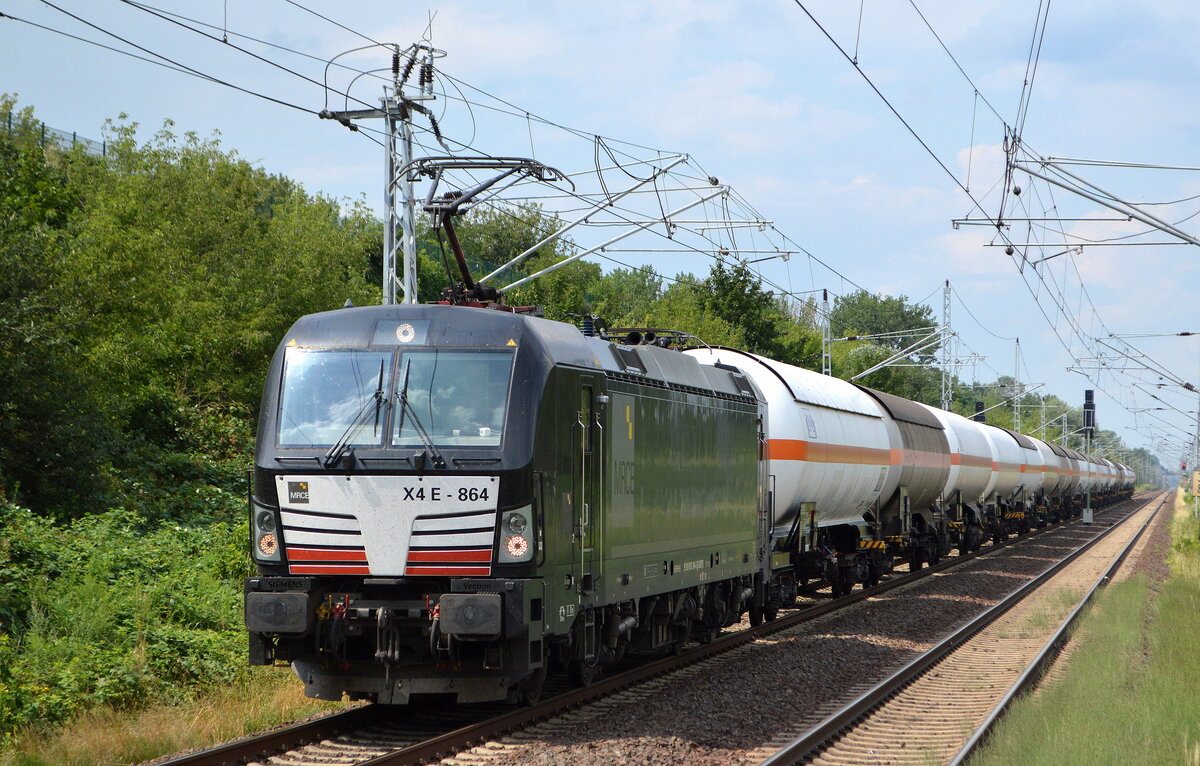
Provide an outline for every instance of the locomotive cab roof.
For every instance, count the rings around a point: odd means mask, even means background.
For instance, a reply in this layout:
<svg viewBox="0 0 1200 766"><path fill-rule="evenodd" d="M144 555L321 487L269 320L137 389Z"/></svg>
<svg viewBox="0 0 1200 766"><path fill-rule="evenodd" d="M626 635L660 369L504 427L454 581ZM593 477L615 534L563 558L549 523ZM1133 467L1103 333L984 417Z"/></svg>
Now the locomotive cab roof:
<svg viewBox="0 0 1200 766"><path fill-rule="evenodd" d="M528 315L492 309L436 304L401 304L346 308L304 316L285 335L279 350L291 346L313 348L401 347L408 346L496 348L512 348L534 353L548 366L563 365L586 368L704 392L713 392L730 396L758 398L751 385L736 368L717 369L676 351L650 345L628 346L585 335L573 324Z"/></svg>

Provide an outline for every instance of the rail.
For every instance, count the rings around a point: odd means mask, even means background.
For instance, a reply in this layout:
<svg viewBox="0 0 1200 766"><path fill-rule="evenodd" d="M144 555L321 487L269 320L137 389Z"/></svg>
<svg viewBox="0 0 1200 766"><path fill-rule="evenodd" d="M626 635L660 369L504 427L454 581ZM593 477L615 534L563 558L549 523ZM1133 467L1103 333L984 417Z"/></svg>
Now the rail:
<svg viewBox="0 0 1200 766"><path fill-rule="evenodd" d="M760 766L778 766L803 762L825 747L880 705L945 658L1059 572L1121 525L1117 523L1077 548L1073 552L1040 575L1024 584L1003 600L947 637L941 642L842 708L762 762ZM1165 502L1165 495L1112 566L1088 594L1089 599L1100 584L1108 579L1123 560ZM1026 685L1036 676L1034 671L1028 671L1023 677ZM968 744L973 750L982 735L978 733ZM989 726L997 719L998 711L986 722ZM1069 616L1072 621L1081 612L1078 608ZM1066 634L1060 630L1055 637L1059 641ZM1008 694L1005 704L1015 698L1015 694ZM1124 518L1122 523L1137 512L1135 511ZM1048 661L1043 652L1041 663ZM965 747L961 756L969 751Z"/></svg>

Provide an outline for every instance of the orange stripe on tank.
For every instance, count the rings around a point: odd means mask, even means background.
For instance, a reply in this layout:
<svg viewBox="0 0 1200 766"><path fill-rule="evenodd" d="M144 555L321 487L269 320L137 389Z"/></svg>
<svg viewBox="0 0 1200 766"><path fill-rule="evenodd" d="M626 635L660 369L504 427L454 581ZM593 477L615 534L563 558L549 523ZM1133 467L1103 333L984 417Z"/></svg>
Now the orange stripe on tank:
<svg viewBox="0 0 1200 766"><path fill-rule="evenodd" d="M891 450L785 439L770 439L768 446L768 458L775 460L793 460L817 463L830 463L876 465L891 465Z"/></svg>
<svg viewBox="0 0 1200 766"><path fill-rule="evenodd" d="M854 465L902 466L948 468L951 458L949 454L917 450L883 449L785 439L771 439L768 444L767 455L769 459L803 461L815 463L836 463Z"/></svg>

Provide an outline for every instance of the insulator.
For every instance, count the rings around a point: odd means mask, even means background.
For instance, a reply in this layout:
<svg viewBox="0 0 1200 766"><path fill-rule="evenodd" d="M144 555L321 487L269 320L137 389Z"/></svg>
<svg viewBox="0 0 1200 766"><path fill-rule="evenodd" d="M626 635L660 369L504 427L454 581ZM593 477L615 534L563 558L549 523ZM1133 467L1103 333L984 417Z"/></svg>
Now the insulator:
<svg viewBox="0 0 1200 766"><path fill-rule="evenodd" d="M433 66L431 62L422 62L419 75L419 82L421 86L433 83Z"/></svg>
<svg viewBox="0 0 1200 766"><path fill-rule="evenodd" d="M416 63L416 54L415 50L410 56L406 64L400 80L401 84L406 83L407 82Z"/></svg>
<svg viewBox="0 0 1200 766"><path fill-rule="evenodd" d="M591 337L595 336L595 326L594 317L590 316L584 316L582 320L582 328L581 330L583 335Z"/></svg>
<svg viewBox="0 0 1200 766"><path fill-rule="evenodd" d="M398 51L394 51L392 57L392 72L394 78L398 78L400 71L400 55Z"/></svg>

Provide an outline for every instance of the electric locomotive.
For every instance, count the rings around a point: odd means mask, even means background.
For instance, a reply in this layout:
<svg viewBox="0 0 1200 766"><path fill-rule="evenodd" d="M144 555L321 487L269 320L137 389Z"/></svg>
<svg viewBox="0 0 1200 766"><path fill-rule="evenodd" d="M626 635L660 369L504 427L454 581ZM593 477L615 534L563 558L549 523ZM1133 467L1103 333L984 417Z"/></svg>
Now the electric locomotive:
<svg viewBox="0 0 1200 766"><path fill-rule="evenodd" d="M253 664L290 661L312 697L340 700L344 694L398 704L422 694L450 694L460 702L533 698L552 665L586 682L598 666L632 648L670 648L690 638L704 640L762 602L763 577L771 559L763 544L768 527L762 447L764 410L755 388L738 369L714 366L656 346L615 345L583 334L570 325L494 308L434 305L401 305L343 309L300 319L281 341L267 379L259 426L252 495L252 552L261 574L246 583L245 610Z"/></svg>

